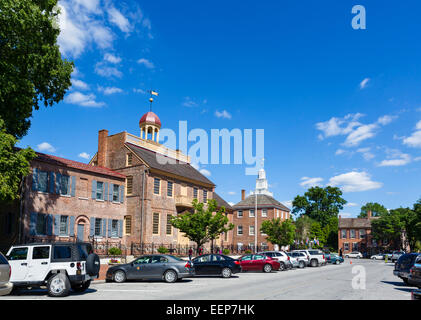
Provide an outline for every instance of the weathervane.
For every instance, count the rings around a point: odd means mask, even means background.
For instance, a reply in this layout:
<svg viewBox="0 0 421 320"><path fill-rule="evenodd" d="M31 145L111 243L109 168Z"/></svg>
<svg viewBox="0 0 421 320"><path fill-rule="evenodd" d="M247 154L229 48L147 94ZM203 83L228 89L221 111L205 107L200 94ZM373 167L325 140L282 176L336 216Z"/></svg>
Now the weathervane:
<svg viewBox="0 0 421 320"><path fill-rule="evenodd" d="M154 102L153 96L158 96L158 92L153 90L149 90L148 92L150 93L150 99L149 97L150 105L150 111L152 111L152 106L153 100Z"/></svg>

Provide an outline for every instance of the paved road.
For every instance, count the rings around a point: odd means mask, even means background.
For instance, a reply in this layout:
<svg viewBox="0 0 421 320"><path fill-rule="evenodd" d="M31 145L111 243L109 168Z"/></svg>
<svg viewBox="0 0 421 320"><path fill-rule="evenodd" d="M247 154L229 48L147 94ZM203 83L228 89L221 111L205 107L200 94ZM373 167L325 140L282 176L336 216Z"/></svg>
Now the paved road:
<svg viewBox="0 0 421 320"><path fill-rule="evenodd" d="M386 264L382 261L370 261L366 260L346 259L342 265L328 265L323 267L299 269L282 272L262 273L241 273L230 279L224 279L217 277L197 277L170 284L159 281L133 282L120 284L102 282L93 284L85 293L72 295L63 299L91 300L122 299L138 300L157 299L173 300L182 299L197 299L201 300L212 299L232 300L243 299L285 299L350 299L354 300L367 299L410 300L410 293L414 288L404 285L402 281L393 275L393 263ZM46 296L46 289L20 291L10 296L0 297L0 299L54 299ZM353 289L353 278L357 276L363 276L361 269L365 271L366 278L365 289ZM356 285L363 283L355 280Z"/></svg>

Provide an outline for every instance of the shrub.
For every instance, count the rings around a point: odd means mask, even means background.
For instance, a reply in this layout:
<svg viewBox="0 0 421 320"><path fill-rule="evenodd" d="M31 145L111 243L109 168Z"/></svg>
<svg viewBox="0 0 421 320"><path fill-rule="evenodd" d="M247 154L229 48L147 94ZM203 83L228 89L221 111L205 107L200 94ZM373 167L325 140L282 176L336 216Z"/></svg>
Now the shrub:
<svg viewBox="0 0 421 320"><path fill-rule="evenodd" d="M245 254L251 254L253 252L251 250L247 250L246 249Z"/></svg>
<svg viewBox="0 0 421 320"><path fill-rule="evenodd" d="M108 251L110 255L117 256L115 255L120 255L122 254L122 250L116 247L111 247Z"/></svg>
<svg viewBox="0 0 421 320"><path fill-rule="evenodd" d="M165 254L169 252L169 250L165 247L161 247L163 246L159 247L157 251L162 254Z"/></svg>
<svg viewBox="0 0 421 320"><path fill-rule="evenodd" d="M230 253L229 249L223 249L222 253L225 255L228 255Z"/></svg>

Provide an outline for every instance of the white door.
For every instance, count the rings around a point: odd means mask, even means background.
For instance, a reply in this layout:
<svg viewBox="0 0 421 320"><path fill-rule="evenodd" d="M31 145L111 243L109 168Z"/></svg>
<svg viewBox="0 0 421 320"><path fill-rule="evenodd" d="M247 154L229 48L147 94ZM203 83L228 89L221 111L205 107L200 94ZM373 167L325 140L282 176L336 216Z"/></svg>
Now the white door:
<svg viewBox="0 0 421 320"><path fill-rule="evenodd" d="M45 245L44 246L40 245L41 246L33 246L31 255L31 259L29 263L28 281L43 281L48 273L49 269L51 250L51 246Z"/></svg>
<svg viewBox="0 0 421 320"><path fill-rule="evenodd" d="M9 261L11 268L11 276L10 281L13 282L26 281L27 276L29 268L28 262L30 247L16 247L9 250L9 252L6 257Z"/></svg>

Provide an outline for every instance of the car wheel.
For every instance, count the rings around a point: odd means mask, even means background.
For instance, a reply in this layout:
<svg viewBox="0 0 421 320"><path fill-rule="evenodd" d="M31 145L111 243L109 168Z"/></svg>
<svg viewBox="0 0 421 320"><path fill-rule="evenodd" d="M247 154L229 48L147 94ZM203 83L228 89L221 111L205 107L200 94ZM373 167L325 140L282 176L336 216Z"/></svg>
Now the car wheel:
<svg viewBox="0 0 421 320"><path fill-rule="evenodd" d="M125 272L121 270L117 270L114 274L113 278L115 282L120 283L122 283L126 281L126 276Z"/></svg>
<svg viewBox="0 0 421 320"><path fill-rule="evenodd" d="M49 279L47 283L48 295L54 297L63 297L68 296L71 288L70 282L68 278L65 274L60 273L53 276Z"/></svg>
<svg viewBox="0 0 421 320"><path fill-rule="evenodd" d="M284 271L285 269L285 264L282 262L280 262L279 272L280 271Z"/></svg>
<svg viewBox="0 0 421 320"><path fill-rule="evenodd" d="M76 286L72 286L72 290L76 292L83 292L87 290L89 288L91 281L89 281L91 280L87 281L80 285Z"/></svg>
<svg viewBox="0 0 421 320"><path fill-rule="evenodd" d="M167 283L171 283L176 282L178 278L177 273L173 270L167 270L164 274L164 279Z"/></svg>
<svg viewBox="0 0 421 320"><path fill-rule="evenodd" d="M265 264L263 268L263 271L266 273L270 273L272 270L272 266L269 264Z"/></svg>
<svg viewBox="0 0 421 320"><path fill-rule="evenodd" d="M223 268L221 273L223 278L230 278L232 274L232 272L230 268L224 267L226 268Z"/></svg>
<svg viewBox="0 0 421 320"><path fill-rule="evenodd" d="M360 256L357 256L357 259L360 259Z"/></svg>
<svg viewBox="0 0 421 320"><path fill-rule="evenodd" d="M348 254L347 256L346 254L345 258L349 258Z"/></svg>
<svg viewBox="0 0 421 320"><path fill-rule="evenodd" d="M318 265L318 261L316 259L312 259L314 260L311 260L310 265L313 267L317 267Z"/></svg>
<svg viewBox="0 0 421 320"><path fill-rule="evenodd" d="M305 263L302 261L300 261L299 264L299 268L304 268L305 267Z"/></svg>
<svg viewBox="0 0 421 320"><path fill-rule="evenodd" d="M338 265L340 264L340 261L338 260L337 259L335 263Z"/></svg>

